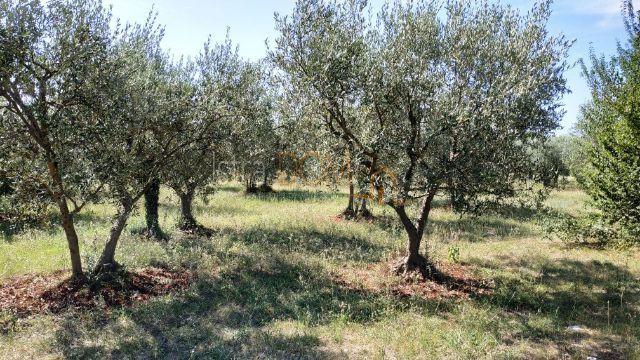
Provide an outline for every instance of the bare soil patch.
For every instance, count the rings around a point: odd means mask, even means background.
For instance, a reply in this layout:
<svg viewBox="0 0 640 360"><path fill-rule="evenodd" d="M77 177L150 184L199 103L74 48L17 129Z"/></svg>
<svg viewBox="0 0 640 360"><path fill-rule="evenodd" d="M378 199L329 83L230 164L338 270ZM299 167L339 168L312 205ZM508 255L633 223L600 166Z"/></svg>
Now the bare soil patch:
<svg viewBox="0 0 640 360"><path fill-rule="evenodd" d="M194 276L192 272L185 270L172 270L150 267L131 272L121 272L107 280L98 282L90 281L80 283L69 279L67 272L60 271L50 274L33 274L16 277L3 282L0 286L0 313L9 313L21 318L36 314L49 313L58 313L70 308L83 309L99 308L103 309L124 307L147 301L154 297L184 290L192 283Z"/></svg>
<svg viewBox="0 0 640 360"><path fill-rule="evenodd" d="M441 262L434 265L439 271L438 276L432 279L423 277L417 273L406 277L397 276L393 272L393 261L369 265L364 268L346 267L334 275L338 283L355 290L363 290L378 293L391 293L400 297L407 297L416 296L428 300L455 299L466 299L472 297L485 296L491 294L493 283L474 276L469 266Z"/></svg>

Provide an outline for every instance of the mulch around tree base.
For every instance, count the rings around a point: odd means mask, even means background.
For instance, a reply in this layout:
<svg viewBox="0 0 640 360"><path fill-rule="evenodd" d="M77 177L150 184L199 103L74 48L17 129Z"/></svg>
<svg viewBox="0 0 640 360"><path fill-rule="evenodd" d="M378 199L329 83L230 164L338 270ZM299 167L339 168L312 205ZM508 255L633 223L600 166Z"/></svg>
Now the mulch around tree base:
<svg viewBox="0 0 640 360"><path fill-rule="evenodd" d="M336 282L351 289L376 293L390 293L400 297L418 296L426 300L463 299L489 295L493 287L493 283L474 276L470 267L461 264L441 263L436 263L435 266L440 273L439 279L425 279L417 273L406 277L398 276L393 273L392 268L395 263L390 261L373 264L361 268L353 267L344 268L334 275Z"/></svg>
<svg viewBox="0 0 640 360"><path fill-rule="evenodd" d="M0 283L0 315L4 312L20 317L25 317L36 314L49 313L58 313L70 308L83 309L99 308L103 309L123 307L146 301L154 297L184 290L192 283L194 276L192 272L185 270L171 270L152 267L130 272L120 272L107 281L78 283L68 279L69 273L60 271L50 274L36 274L19 276Z"/></svg>

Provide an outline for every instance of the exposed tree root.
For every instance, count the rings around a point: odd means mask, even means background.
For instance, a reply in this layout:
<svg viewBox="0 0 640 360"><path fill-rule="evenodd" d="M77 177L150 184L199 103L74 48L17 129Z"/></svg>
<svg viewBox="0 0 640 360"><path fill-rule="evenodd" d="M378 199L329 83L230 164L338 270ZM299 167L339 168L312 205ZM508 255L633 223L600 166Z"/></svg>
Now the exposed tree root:
<svg viewBox="0 0 640 360"><path fill-rule="evenodd" d="M215 231L211 229L201 225L196 222L189 222L180 224L179 228L182 232L199 236L210 237L214 235Z"/></svg>
<svg viewBox="0 0 640 360"><path fill-rule="evenodd" d="M360 219L369 220L373 220L375 217L372 212L369 211L368 208L361 208L357 213L357 218Z"/></svg>
<svg viewBox="0 0 640 360"><path fill-rule="evenodd" d="M134 235L145 237L149 239L160 241L166 241L170 238L159 228L154 231L150 231L146 228L142 228L140 229L134 229L130 232Z"/></svg>
<svg viewBox="0 0 640 360"><path fill-rule="evenodd" d="M355 211L353 209L347 208L341 213L340 213L339 217L348 220L355 219L356 215Z"/></svg>
<svg viewBox="0 0 640 360"><path fill-rule="evenodd" d="M164 241L168 240L168 239L167 235L163 232L159 226L152 229L147 230L145 234L149 238L157 240Z"/></svg>
<svg viewBox="0 0 640 360"><path fill-rule="evenodd" d="M267 184L263 184L259 187L258 188L258 192L261 193L273 193L275 192L273 188Z"/></svg>
<svg viewBox="0 0 640 360"><path fill-rule="evenodd" d="M398 275L389 270L398 266L398 261L374 263L365 266L359 265L347 266L336 271L335 276L337 283L357 291L367 291L374 293L392 294L401 297L411 297L416 296L428 300L453 299L465 299L471 297L481 297L490 294L495 286L493 282L476 277L468 266L443 262L434 263L432 267L437 269L439 275L434 279L423 278L420 272L410 272L398 281Z"/></svg>
<svg viewBox="0 0 640 360"><path fill-rule="evenodd" d="M415 256L408 256L403 258L393 266L393 272L397 275L405 277L409 277L415 274L419 274L422 278L439 281L444 280L444 275L437 270L435 266L424 257L420 255Z"/></svg>
<svg viewBox="0 0 640 360"><path fill-rule="evenodd" d="M92 274L90 280L99 282L103 280L108 280L114 277L117 277L117 274L124 268L118 263L114 261L110 263L99 264L95 267Z"/></svg>
<svg viewBox="0 0 640 360"><path fill-rule="evenodd" d="M359 210L361 209L355 210L347 208L343 212L338 215L338 217L346 220L367 220L367 221L375 219L375 216L367 209Z"/></svg>
<svg viewBox="0 0 640 360"><path fill-rule="evenodd" d="M261 184L263 185L257 186L253 185L245 189L245 194L262 194L275 193L275 190L270 186L266 184Z"/></svg>

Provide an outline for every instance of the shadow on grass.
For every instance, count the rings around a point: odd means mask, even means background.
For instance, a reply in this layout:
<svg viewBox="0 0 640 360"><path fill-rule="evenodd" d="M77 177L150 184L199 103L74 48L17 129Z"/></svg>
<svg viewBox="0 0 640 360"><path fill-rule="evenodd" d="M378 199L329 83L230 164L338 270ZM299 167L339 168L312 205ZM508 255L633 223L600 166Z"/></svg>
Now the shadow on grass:
<svg viewBox="0 0 640 360"><path fill-rule="evenodd" d="M447 242L451 240L462 240L472 242L478 242L486 240L493 240L520 239L540 234L534 225L540 221L557 220L564 215L560 212L549 208L537 209L525 207L505 205L499 208L486 212L482 215L477 216L466 214L450 214L444 218L433 216L429 219L425 236L433 236L440 237L442 241ZM377 216L373 222L382 229L397 234L403 231L401 223L395 214L390 213L383 215ZM435 207L447 208L450 204L445 200L440 198Z"/></svg>
<svg viewBox="0 0 640 360"><path fill-rule="evenodd" d="M258 246L266 251L272 251L303 254L314 256L321 256L326 258L372 262L378 261L382 258L385 248L379 245L372 243L366 239L354 236L348 236L334 232L323 232L315 230L306 229L283 231L268 229L253 228L245 231L232 231L230 235L234 241L242 242L248 245Z"/></svg>
<svg viewBox="0 0 640 360"><path fill-rule="evenodd" d="M56 334L56 346L60 348L65 358L80 358L87 356L118 358L341 358L341 354L328 349L312 331L295 331L296 324L305 324L306 328L338 321L362 323L377 321L390 311L410 306L409 300L401 300L396 297L347 288L335 282L334 278L323 269L306 263L292 262L274 252L260 258L238 255L230 260L229 266L213 277L200 279L187 294L163 299L111 314L95 312L83 317L68 314ZM418 306L435 312L443 310L443 304L432 304L422 301ZM270 328L281 322L287 322L287 331Z"/></svg>
<svg viewBox="0 0 640 360"><path fill-rule="evenodd" d="M59 219L53 215L49 215L42 219L0 220L0 232L6 241L10 243L14 241L15 236L27 231L32 230L43 231L50 235L54 235L59 229L61 230Z"/></svg>
<svg viewBox="0 0 640 360"><path fill-rule="evenodd" d="M250 194L249 196L255 197L267 201L286 201L309 202L318 202L343 198L347 198L346 194L330 191L316 191L292 189L294 190L280 190L270 193L264 193Z"/></svg>
<svg viewBox="0 0 640 360"><path fill-rule="evenodd" d="M244 191L244 186L239 184L227 184L229 183L221 185L216 186L216 191L220 191L238 193Z"/></svg>
<svg viewBox="0 0 640 360"><path fill-rule="evenodd" d="M446 243L450 241L461 240L471 242L479 242L489 240L501 240L525 238L534 235L539 234L526 224L498 217L477 217L462 215L464 216L455 216L448 218L433 218L429 219L425 236L425 240L435 236L441 242ZM381 229L390 232L395 235L404 234L402 225L397 217L390 214L391 215L377 216L373 222Z"/></svg>
<svg viewBox="0 0 640 360"><path fill-rule="evenodd" d="M594 261L559 260L553 261L534 256L530 259L518 261L505 257L492 262L472 261L481 267L497 273L494 277L496 283L494 295L489 299L492 305L511 312L525 315L540 314L548 317L563 329L570 325L578 325L619 334L633 332L640 334L640 291L640 284L633 274L628 270L608 262Z"/></svg>
<svg viewBox="0 0 640 360"><path fill-rule="evenodd" d="M230 216L251 214L252 213L241 205L243 204L237 204L227 202L225 203L209 202L207 205L199 201L192 204L192 210L197 219L197 217L202 214L210 214L216 216ZM165 202L160 204L160 208L162 212L167 213L176 214L177 217L180 213L180 206L179 202Z"/></svg>
<svg viewBox="0 0 640 360"><path fill-rule="evenodd" d="M562 219L568 215L567 213L550 207L537 208L524 206L503 205L495 209L488 211L487 215L524 222L538 222L542 220L551 221Z"/></svg>
<svg viewBox="0 0 640 360"><path fill-rule="evenodd" d="M537 233L530 227L525 224L498 217L474 217L465 215L447 219L434 219L430 220L430 225L427 233L431 236L442 236L444 241L453 240L462 240L472 242L478 242L488 240L501 240L525 238Z"/></svg>

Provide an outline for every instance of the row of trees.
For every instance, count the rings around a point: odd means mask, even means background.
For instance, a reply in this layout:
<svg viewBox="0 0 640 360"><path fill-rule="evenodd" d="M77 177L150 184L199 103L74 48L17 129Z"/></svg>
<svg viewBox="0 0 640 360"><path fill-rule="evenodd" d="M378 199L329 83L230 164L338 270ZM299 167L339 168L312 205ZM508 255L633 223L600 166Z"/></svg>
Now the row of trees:
<svg viewBox="0 0 640 360"><path fill-rule="evenodd" d="M242 135L264 119L270 105L261 66L243 60L229 41L219 44L206 43L200 55L194 60L174 60L159 46L164 32L151 17L143 24L113 25L112 16L99 1L70 0L47 2L2 0L0 4L0 92L2 111L2 125L0 133L2 170L15 187L37 184L57 206L68 244L74 278L84 276L74 218L90 201L112 202L118 209L95 272L109 271L117 267L115 255L118 242L137 201L146 194L151 209L156 194L156 212L150 211L148 217L151 232L157 232L157 192L160 183L164 183L176 191L182 202L183 227L197 226L190 209L196 191L208 183L213 173L206 170L213 154L226 157L232 150L248 153L255 144ZM238 149L231 149L230 136L235 138Z"/></svg>
<svg viewBox="0 0 640 360"><path fill-rule="evenodd" d="M354 197L374 189L382 202L395 211L407 234L407 256L397 265L397 272L427 271L432 263L419 251L435 196L446 195L455 210L478 212L532 188L541 177L535 163L546 157L545 146L561 115L559 99L567 91L563 77L570 40L549 34L545 26L550 15L550 0L541 1L527 14L483 0L474 3L461 0L398 2L385 6L373 17L366 0L298 0L291 15L275 17L279 36L264 62L253 63L241 59L229 40L217 45L208 41L195 59L174 60L160 46L163 32L151 16L145 24L114 25L110 12L97 0L34 1L0 0L0 95L2 108L0 133L1 171L14 188L35 184L56 204L68 243L74 277L84 276L74 218L89 202L108 201L118 208L95 273L114 270L117 243L137 202L144 196L149 234L160 236L157 211L159 189L162 184L174 190L181 200L183 230L198 227L190 207L196 194L215 182L214 162L248 160L244 176L249 189L275 175L276 154L315 152L334 159L339 172L345 173L351 188L346 214L355 216ZM366 200L358 208L366 213ZM323 177L337 182L337 176Z"/></svg>

